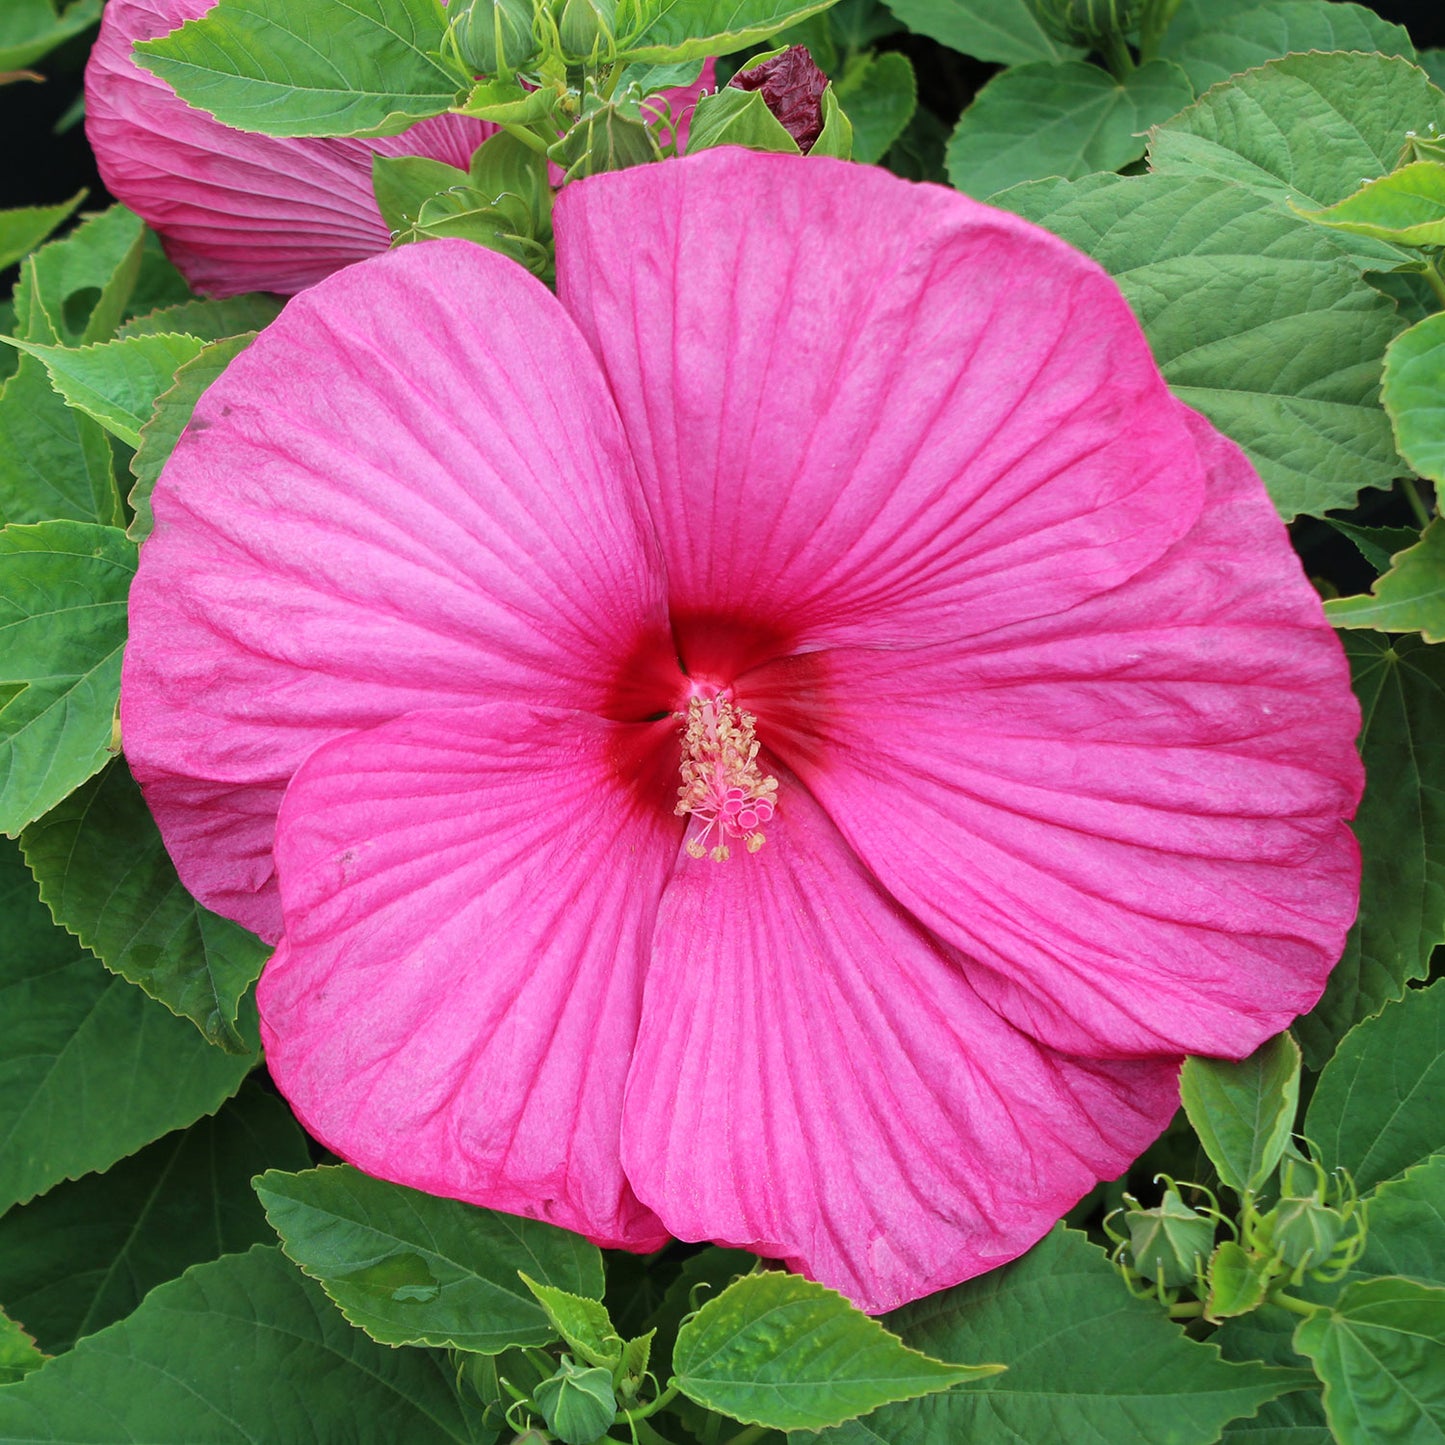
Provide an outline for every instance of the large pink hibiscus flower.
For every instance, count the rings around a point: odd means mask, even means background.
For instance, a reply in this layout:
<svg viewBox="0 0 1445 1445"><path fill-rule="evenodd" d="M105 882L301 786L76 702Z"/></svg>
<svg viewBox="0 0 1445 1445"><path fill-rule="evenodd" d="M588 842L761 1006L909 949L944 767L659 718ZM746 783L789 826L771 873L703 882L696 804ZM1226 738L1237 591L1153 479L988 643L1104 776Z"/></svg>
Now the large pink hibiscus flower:
<svg viewBox="0 0 1445 1445"><path fill-rule="evenodd" d="M108 0L86 73L86 129L106 188L160 234L168 255L195 290L220 298L253 290L295 294L343 266L387 250L391 238L375 201L372 183L372 156L425 156L465 170L473 150L497 130L494 125L458 116L441 116L418 123L400 135L383 139L278 138L238 131L183 103L167 84L134 62L133 44L164 35L211 10L216 0ZM684 121L713 72L710 60L697 86L663 93L675 119Z"/></svg>
<svg viewBox="0 0 1445 1445"><path fill-rule="evenodd" d="M416 245L345 271L295 301L204 397L155 493L156 531L142 552L123 693L125 745L187 884L212 906L280 941L259 993L270 1070L313 1134L364 1169L416 1187L554 1221L610 1245L649 1250L669 1235L748 1245L882 1310L1017 1256L1098 1179L1118 1174L1171 1117L1182 1052L1243 1056L1317 999L1356 907L1354 704L1342 655L1255 474L1236 448L1168 395L1124 300L1098 267L1038 229L952 193L841 163L721 150L569 186L558 200L558 297L506 260L459 241Z"/></svg>

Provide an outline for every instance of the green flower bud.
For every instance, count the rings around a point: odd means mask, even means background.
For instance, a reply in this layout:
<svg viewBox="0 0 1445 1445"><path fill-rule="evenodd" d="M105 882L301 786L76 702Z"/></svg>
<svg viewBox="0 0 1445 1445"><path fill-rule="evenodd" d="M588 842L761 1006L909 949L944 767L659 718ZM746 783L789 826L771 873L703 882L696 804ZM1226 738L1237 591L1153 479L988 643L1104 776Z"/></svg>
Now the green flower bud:
<svg viewBox="0 0 1445 1445"><path fill-rule="evenodd" d="M1128 1255L1133 1268L1142 1277L1171 1288L1194 1282L1202 1262L1212 1252L1215 1229L1214 1221L1188 1207L1171 1187L1158 1207L1146 1210L1132 1209L1123 1217L1129 1236Z"/></svg>
<svg viewBox="0 0 1445 1445"><path fill-rule="evenodd" d="M611 1373L601 1368L580 1366L564 1355L559 1369L553 1376L536 1387L532 1397L551 1431L567 1445L590 1445L604 1436L615 1419L617 1408Z"/></svg>
<svg viewBox="0 0 1445 1445"><path fill-rule="evenodd" d="M466 5L454 0L449 9L457 12L452 18L452 33L463 62L481 74L492 75L519 68L537 55L539 48L533 29L534 14L532 0L470 0Z"/></svg>
<svg viewBox="0 0 1445 1445"><path fill-rule="evenodd" d="M1133 30L1137 24L1144 6L1141 0L1034 0L1034 6L1040 25L1054 38L1065 44L1093 48L1097 47L1113 36L1121 36Z"/></svg>
<svg viewBox="0 0 1445 1445"><path fill-rule="evenodd" d="M616 0L564 0L559 21L559 37L564 55L577 60L587 60L597 52L605 52L611 43L615 32Z"/></svg>
<svg viewBox="0 0 1445 1445"><path fill-rule="evenodd" d="M1326 1264L1345 1232L1347 1221L1342 1214L1312 1195L1303 1197L1284 1196L1265 1219L1262 1226L1276 1253L1292 1268L1317 1268Z"/></svg>

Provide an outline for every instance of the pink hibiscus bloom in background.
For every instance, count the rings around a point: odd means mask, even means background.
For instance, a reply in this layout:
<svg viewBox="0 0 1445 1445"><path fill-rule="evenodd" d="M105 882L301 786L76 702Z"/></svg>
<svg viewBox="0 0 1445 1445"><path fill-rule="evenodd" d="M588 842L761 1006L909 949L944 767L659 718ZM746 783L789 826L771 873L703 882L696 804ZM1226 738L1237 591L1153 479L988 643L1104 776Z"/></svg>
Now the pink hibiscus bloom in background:
<svg viewBox="0 0 1445 1445"><path fill-rule="evenodd" d="M105 187L161 235L168 256L196 291L219 298L256 290L292 295L348 264L387 250L391 238L376 203L372 183L372 156L423 156L466 170L472 152L498 128L483 121L448 115L422 121L397 136L379 139L277 138L236 130L183 103L167 84L134 62L133 44L164 35L211 10L216 0L108 0L86 72L86 129ZM675 119L689 114L703 87L713 84L711 60L696 86L664 93Z"/></svg>
<svg viewBox="0 0 1445 1445"><path fill-rule="evenodd" d="M1171 1118L1183 1052L1243 1056L1316 1001L1356 908L1357 713L1341 651L1257 477L1239 451L1169 395L1119 291L1096 265L1017 217L865 167L724 149L568 186L557 201L558 297L505 259L459 241L413 246L349 269L296 300L203 398L155 492L156 530L141 552L122 698L125 747L188 887L279 945L259 988L269 1068L313 1135L364 1170L414 1187L552 1221L612 1246L651 1250L670 1234L756 1249L882 1310L1015 1258L1098 1179L1116 1177Z"/></svg>

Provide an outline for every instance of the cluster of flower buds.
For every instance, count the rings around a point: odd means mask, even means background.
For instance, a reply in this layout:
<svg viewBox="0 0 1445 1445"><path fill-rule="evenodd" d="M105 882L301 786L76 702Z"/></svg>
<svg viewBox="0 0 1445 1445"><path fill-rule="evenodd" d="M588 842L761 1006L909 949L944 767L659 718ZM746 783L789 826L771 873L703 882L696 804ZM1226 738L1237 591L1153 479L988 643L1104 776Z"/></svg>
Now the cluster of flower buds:
<svg viewBox="0 0 1445 1445"><path fill-rule="evenodd" d="M1281 1165L1281 1195L1272 1209L1262 1215L1246 1218L1243 1242L1257 1253L1268 1255L1293 1284L1307 1276L1322 1281L1338 1278L1353 1265L1364 1245L1366 1221L1348 1174L1341 1170L1328 1177L1317 1162L1291 1151Z"/></svg>

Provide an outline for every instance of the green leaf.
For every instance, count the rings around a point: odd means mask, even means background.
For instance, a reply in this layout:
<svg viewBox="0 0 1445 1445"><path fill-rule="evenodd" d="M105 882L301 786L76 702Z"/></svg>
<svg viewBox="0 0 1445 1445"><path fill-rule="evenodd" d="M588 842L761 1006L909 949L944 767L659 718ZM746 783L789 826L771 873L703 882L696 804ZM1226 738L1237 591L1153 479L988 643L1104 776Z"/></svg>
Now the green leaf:
<svg viewBox="0 0 1445 1445"><path fill-rule="evenodd" d="M107 971L67 933L53 925L14 844L0 843L0 1016L6 1023L0 1034L0 1210L28 1200L64 1180L103 1169L166 1134L216 1110L238 1087L253 1061L228 1055L206 1045L194 1028Z"/></svg>
<svg viewBox="0 0 1445 1445"><path fill-rule="evenodd" d="M50 1353L59 1354L79 1339L129 1314L151 1288L175 1277L194 1264L275 1240L249 1183L251 1175L271 1165L304 1168L310 1160L307 1142L284 1103L256 1082L250 1082L213 1117L159 1140L106 1172L59 1185L42 1197L0 1217L0 1295Z"/></svg>
<svg viewBox="0 0 1445 1445"><path fill-rule="evenodd" d="M1432 48L1419 52L1418 62L1437 86L1445 85L1445 48Z"/></svg>
<svg viewBox="0 0 1445 1445"><path fill-rule="evenodd" d="M1410 130L1424 130L1431 121L1445 125L1445 99L1408 60L1372 54L1295 54L1273 61L1208 92L1195 104L1158 128L1150 139L1149 158L1154 172L1183 177L1204 176L1245 185L1284 207L1291 201L1306 207L1327 208L1356 191L1362 182L1394 169ZM1368 266L1394 265L1409 255L1384 242L1332 232L1335 245ZM1319 8L1346 12L1353 7L1333 4Z"/></svg>
<svg viewBox="0 0 1445 1445"><path fill-rule="evenodd" d="M701 97L694 111L687 140L687 153L691 155L716 146L735 145L765 152L799 155L801 151L796 141L773 114L760 90L746 91L739 88L725 87L715 93Z"/></svg>
<svg viewBox="0 0 1445 1445"><path fill-rule="evenodd" d="M927 36L945 46L982 61L992 61L1007 65L1042 60L1056 61L1075 57L1082 53L1051 38L1040 25L1029 0L888 0L888 8L913 32Z"/></svg>
<svg viewBox="0 0 1445 1445"><path fill-rule="evenodd" d="M1295 1348L1310 1357L1325 1385L1324 1403L1331 1430L1341 1445L1370 1445L1387 1440L1416 1445L1445 1439L1445 1290L1393 1278L1354 1282L1343 1291L1334 1307L1303 1320L1295 1334Z"/></svg>
<svg viewBox="0 0 1445 1445"><path fill-rule="evenodd" d="M1317 1382L1262 1405L1256 1415L1230 1423L1221 1438L1222 1445L1336 1445L1325 1422L1321 1389ZM1293 1350L1292 1337L1300 1317L1276 1305L1265 1305L1246 1315L1229 1319L1210 1337L1226 1360L1244 1362L1262 1361L1268 1364L1307 1369L1309 1362Z"/></svg>
<svg viewBox="0 0 1445 1445"><path fill-rule="evenodd" d="M1416 472L1437 482L1445 482L1445 313L1430 316L1399 335L1386 353L1382 399L1391 420L1400 454Z"/></svg>
<svg viewBox="0 0 1445 1445"><path fill-rule="evenodd" d="M0 523L30 523L62 519L94 522L108 526L123 525L123 512L114 474L111 446L102 428L88 417L70 408L51 385L42 362L23 355L18 369L0 389Z"/></svg>
<svg viewBox="0 0 1445 1445"><path fill-rule="evenodd" d="M834 0L655 0L641 7L643 22L639 30L618 37L618 54L629 61L674 62L708 56L723 56L771 37L779 31L827 8Z"/></svg>
<svg viewBox="0 0 1445 1445"><path fill-rule="evenodd" d="M54 387L73 405L132 447L140 445L140 429L150 417L157 395L171 387L176 369L197 355L205 343L189 335L159 334L134 336L72 349L1 337L42 361Z"/></svg>
<svg viewBox="0 0 1445 1445"><path fill-rule="evenodd" d="M1299 214L1321 225L1405 247L1424 247L1445 244L1445 163L1420 160L1371 181L1332 206L1321 209L1295 208Z"/></svg>
<svg viewBox="0 0 1445 1445"><path fill-rule="evenodd" d="M9 1317L4 1311L0 1311L0 1385L8 1385L16 1382L45 1362L47 1356L38 1349L32 1337L14 1320Z"/></svg>
<svg viewBox="0 0 1445 1445"><path fill-rule="evenodd" d="M138 63L172 86L185 102L238 129L276 136L385 136L398 134L420 119L446 112L469 86L469 77L445 70L437 58L445 33L444 13L435 0L221 0L213 9L169 34L134 46ZM325 33L324 45L316 44L316 34Z"/></svg>
<svg viewBox="0 0 1445 1445"><path fill-rule="evenodd" d="M492 1438L458 1401L446 1357L419 1350L387 1350L344 1322L320 1291L273 1248L257 1248L201 1265L151 1292L131 1316L88 1338L14 1387L0 1390L0 1436L10 1445L89 1441L143 1441L150 1445L253 1445L257 1442L347 1441L347 1445L468 1445Z"/></svg>
<svg viewBox="0 0 1445 1445"><path fill-rule="evenodd" d="M1240 1062L1202 1057L1187 1057L1181 1075L1181 1093L1185 1110L1221 1180L1235 1191L1258 1190L1276 1168L1290 1137L1298 1105L1300 1050L1286 1032L1268 1040L1248 1058Z"/></svg>
<svg viewBox="0 0 1445 1445"><path fill-rule="evenodd" d="M145 249L145 228L139 218L122 206L117 206L89 219L64 238L47 244L23 261L15 291L17 336L36 343L76 346L105 339L113 334L137 285Z"/></svg>
<svg viewBox="0 0 1445 1445"><path fill-rule="evenodd" d="M248 293L219 300L190 300L161 308L127 320L116 333L119 338L166 333L183 333L210 343L261 330L278 316L284 303L284 298L264 293Z"/></svg>
<svg viewBox="0 0 1445 1445"><path fill-rule="evenodd" d="M7 267L20 260L38 245L62 222L71 215L87 194L82 189L68 200L57 205L0 210L0 268Z"/></svg>
<svg viewBox="0 0 1445 1445"><path fill-rule="evenodd" d="M1199 93L1240 72L1250 70L1291 52L1378 52L1413 60L1416 54L1406 31L1359 4L1324 3L1320 0L1271 0L1263 4L1255 2L1251 8L1216 18L1209 28L1197 30L1187 36L1170 34L1160 49L1183 67ZM1331 146L1341 137L1331 134Z"/></svg>
<svg viewBox="0 0 1445 1445"><path fill-rule="evenodd" d="M497 1353L515 1344L545 1344L556 1335L544 1312L517 1275L520 1269L561 1289L600 1298L604 1284L600 1251L578 1236L546 1224L428 1195L371 1178L350 1167L332 1165L292 1175L273 1170L256 1181L257 1193L289 1256L320 1284L349 1320L381 1343L446 1345L482 1353Z"/></svg>
<svg viewBox="0 0 1445 1445"><path fill-rule="evenodd" d="M454 187L468 183L468 173L443 162L421 156L388 157L377 152L372 159L372 177L375 196L384 222L393 235L414 226L423 202Z"/></svg>
<svg viewBox="0 0 1445 1445"><path fill-rule="evenodd" d="M1222 1361L1215 1346L1192 1341L1151 1302L1134 1298L1102 1252L1080 1234L1059 1225L1026 1255L1006 1266L910 1305L886 1318L908 1343L937 1356L987 1356L1004 1362L1009 1370L975 1388L889 1407L826 1438L830 1445L958 1445L963 1442L1145 1442L1155 1445L1211 1445L1226 1422L1307 1381L1302 1373Z"/></svg>
<svg viewBox="0 0 1445 1445"><path fill-rule="evenodd" d="M55 805L102 767L110 757L122 651L126 636L126 602L136 563L136 548L119 529L69 521L55 521L0 530L0 698L0 830L12 835Z"/></svg>
<svg viewBox="0 0 1445 1445"><path fill-rule="evenodd" d="M1098 260L1114 276L1139 317L1161 368L1176 396L1201 411L1249 453L1283 516L1351 507L1362 486L1391 484L1400 467L1387 420L1378 404L1381 357L1400 324L1392 304L1364 281L1327 235L1246 189L1201 178L1145 175L1034 183L990 199L1051 229Z"/></svg>
<svg viewBox="0 0 1445 1445"><path fill-rule="evenodd" d="M680 1328L672 1355L676 1384L691 1400L742 1421L781 1430L824 1429L887 1404L950 1389L955 1383L978 1381L999 1372L1001 1366L949 1364L912 1350L834 1291L790 1273L772 1270L742 1277L706 1304Z"/></svg>
<svg viewBox="0 0 1445 1445"><path fill-rule="evenodd" d="M1409 990L1404 998L1349 1032L1323 1071L1308 1110L1304 1131L1326 1168L1348 1168L1361 1195L1445 1148L1445 1113L1439 1106L1445 1084L1445 984L1444 980L1429 988Z"/></svg>
<svg viewBox="0 0 1445 1445"><path fill-rule="evenodd" d="M253 1053L255 1044L243 1038L236 1025L242 996L258 976L271 949L242 927L203 908L181 884L151 814L125 763L119 759L23 832L21 849L57 924L69 929L114 972L129 980L179 1016L192 1020L210 1042L237 1053Z"/></svg>
<svg viewBox="0 0 1445 1445"><path fill-rule="evenodd" d="M984 86L960 119L949 144L947 162L951 182L967 194L982 199L1021 182L1053 175L1074 179L1096 171L1114 171L1145 154L1144 132L1190 103L1194 94L1184 73L1169 61L1155 60L1131 72L1123 82L1096 66L1079 62L1030 64L1006 69Z"/></svg>
<svg viewBox="0 0 1445 1445"><path fill-rule="evenodd" d="M1435 518L1414 545L1394 556L1390 570L1379 577L1370 594L1328 600L1325 604L1325 615L1334 626L1342 628L1368 628L1398 632L1419 631L1429 643L1445 640L1445 519ZM1445 404L1440 414L1445 417Z"/></svg>
<svg viewBox="0 0 1445 1445"><path fill-rule="evenodd" d="M556 1332L573 1352L590 1365L605 1368L610 1373L618 1369L623 1358L624 1342L613 1325L609 1312L600 1300L577 1295L537 1281L519 1270L520 1278L539 1303Z"/></svg>
<svg viewBox="0 0 1445 1445"><path fill-rule="evenodd" d="M54 0L6 0L0 8L0 70L12 70L27 67L96 22L100 14L102 0L76 0L58 15Z"/></svg>
<svg viewBox="0 0 1445 1445"><path fill-rule="evenodd" d="M1419 540L1420 532L1408 527L1362 527L1331 517L1325 517L1325 521L1337 531L1354 542L1361 554L1377 573L1387 571L1393 555L1414 545Z"/></svg>
<svg viewBox="0 0 1445 1445"><path fill-rule="evenodd" d="M1404 1276L1422 1283L1445 1287L1445 1153L1435 1153L1399 1177L1379 1185L1368 1200L1368 1232L1365 1248L1354 1267L1355 1274Z"/></svg>
<svg viewBox="0 0 1445 1445"><path fill-rule="evenodd" d="M912 62L900 52L862 52L851 59L835 86L836 96L853 126L853 159L861 163L877 163L902 133L915 111L917 102L917 85Z"/></svg>
<svg viewBox="0 0 1445 1445"><path fill-rule="evenodd" d="M1445 655L1416 639L1350 631L1342 636L1364 716L1359 744L1366 771L1366 789L1353 825L1363 858L1360 912L1320 1003L1293 1026L1309 1068L1321 1069L1346 1031L1404 993L1408 981L1426 976L1434 947L1445 938L1445 742L1438 721L1445 709Z"/></svg>
<svg viewBox="0 0 1445 1445"><path fill-rule="evenodd" d="M1262 1304L1271 1277L1268 1272L1270 1261L1256 1258L1234 1240L1225 1240L1218 1245L1208 1267L1208 1295L1205 1301L1205 1319L1215 1322L1252 1312Z"/></svg>
<svg viewBox="0 0 1445 1445"><path fill-rule="evenodd" d="M191 417L199 398L255 336L253 331L205 345L196 356L177 370L173 385L157 398L150 420L140 430L141 443L130 463L136 481L128 497L134 516L127 535L138 544L151 532L153 521L150 500L155 483Z"/></svg>

